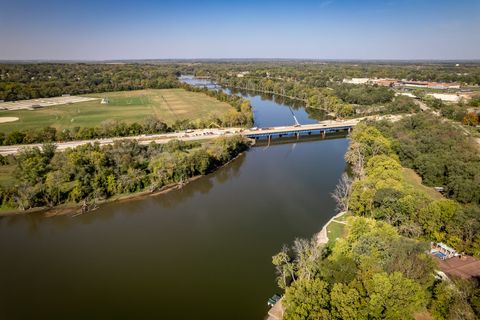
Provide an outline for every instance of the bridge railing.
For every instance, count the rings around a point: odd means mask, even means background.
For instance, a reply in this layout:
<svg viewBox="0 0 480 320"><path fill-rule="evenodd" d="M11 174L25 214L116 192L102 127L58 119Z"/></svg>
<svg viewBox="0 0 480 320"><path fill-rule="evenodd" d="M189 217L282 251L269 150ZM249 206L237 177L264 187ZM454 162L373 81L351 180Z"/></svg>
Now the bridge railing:
<svg viewBox="0 0 480 320"><path fill-rule="evenodd" d="M354 127L352 126L342 126L338 127L326 127L322 128L302 129L294 129L286 131L282 130L276 131L263 132L261 131L253 133L246 133L245 136L249 138L266 138L270 137L272 138L276 137L291 136L299 134L300 135L311 135L329 133L337 132L342 131L348 131Z"/></svg>

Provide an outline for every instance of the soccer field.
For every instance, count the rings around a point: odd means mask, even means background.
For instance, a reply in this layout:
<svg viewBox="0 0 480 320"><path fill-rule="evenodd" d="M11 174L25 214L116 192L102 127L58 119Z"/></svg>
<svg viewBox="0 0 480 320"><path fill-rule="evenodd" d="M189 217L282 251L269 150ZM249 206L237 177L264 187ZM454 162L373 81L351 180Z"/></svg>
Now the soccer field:
<svg viewBox="0 0 480 320"><path fill-rule="evenodd" d="M167 123L172 123L176 120L187 120L205 119L215 115L219 117L232 108L229 104L219 101L202 93L191 92L181 89L148 89L142 90L103 93L84 95L87 97L108 98L109 104L101 104L101 99L70 104L45 107L40 109L32 110L0 111L0 117L16 117L20 119L14 122L0 123L0 132L8 133L14 130L19 130L35 128L54 127L58 130L75 127L94 127L106 120L116 120L129 123L136 122L141 122L145 119L153 116Z"/></svg>

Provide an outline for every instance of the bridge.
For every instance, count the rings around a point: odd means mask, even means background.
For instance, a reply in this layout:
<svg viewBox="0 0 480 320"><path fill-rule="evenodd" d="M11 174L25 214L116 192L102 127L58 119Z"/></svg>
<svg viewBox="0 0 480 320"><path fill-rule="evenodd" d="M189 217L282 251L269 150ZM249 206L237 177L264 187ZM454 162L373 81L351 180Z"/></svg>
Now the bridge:
<svg viewBox="0 0 480 320"><path fill-rule="evenodd" d="M321 135L324 137L327 133L340 132L344 131L349 132L360 120L351 120L347 121L324 121L314 124L260 128L243 129L241 128L224 128L204 129L188 130L180 132L149 135L142 135L126 137L96 139L64 142L56 142L58 152L69 148L73 148L81 145L97 143L102 146L112 144L119 140L137 140L139 144L146 145L153 141L157 143L167 143L172 140L192 141L201 140L206 140L223 136L243 135L248 138L257 140L264 139L269 141L274 138L293 137L300 138L300 136ZM43 144L30 144L26 145L20 145L0 146L0 155L16 154L24 148L37 147L41 147Z"/></svg>
<svg viewBox="0 0 480 320"><path fill-rule="evenodd" d="M264 128L254 128L241 131L240 134L248 138L255 139L268 139L288 137L298 137L308 135L320 135L324 136L328 133L341 132L343 131L348 132L358 123L358 120L352 120L348 121L324 121L314 124L287 126Z"/></svg>

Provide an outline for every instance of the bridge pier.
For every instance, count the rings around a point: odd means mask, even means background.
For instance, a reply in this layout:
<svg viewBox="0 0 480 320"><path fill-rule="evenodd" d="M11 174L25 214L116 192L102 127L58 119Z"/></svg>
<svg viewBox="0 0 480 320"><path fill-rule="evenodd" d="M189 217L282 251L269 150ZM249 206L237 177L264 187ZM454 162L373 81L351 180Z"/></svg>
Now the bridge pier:
<svg viewBox="0 0 480 320"><path fill-rule="evenodd" d="M298 126L282 127L264 128L248 130L244 135L251 138L266 139L270 144L272 139L276 138L289 137L295 137L298 141L300 138L300 136L307 135L319 135L322 139L326 138L327 133L334 132L343 132L348 131L349 134L352 130L352 127L356 124L346 123L332 124L328 126L322 123L314 124Z"/></svg>

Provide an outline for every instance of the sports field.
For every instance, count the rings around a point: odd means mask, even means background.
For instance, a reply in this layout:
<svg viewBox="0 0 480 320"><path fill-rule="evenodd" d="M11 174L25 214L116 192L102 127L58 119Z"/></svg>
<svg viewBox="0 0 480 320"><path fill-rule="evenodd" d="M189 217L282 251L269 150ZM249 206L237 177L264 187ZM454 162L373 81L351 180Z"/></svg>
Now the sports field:
<svg viewBox="0 0 480 320"><path fill-rule="evenodd" d="M34 110L0 111L0 117L18 117L18 121L12 122L0 123L0 132L8 133L14 130L19 130L52 126L59 130L75 127L94 127L106 120L116 120L130 123L143 121L147 118L153 116L167 123L172 123L176 120L190 119L188 120L206 119L214 115L221 116L233 107L217 100L202 93L189 92L182 89L149 89L145 90L127 91L84 95L87 97L108 98L109 104L101 104L101 99L64 105L50 106Z"/></svg>

